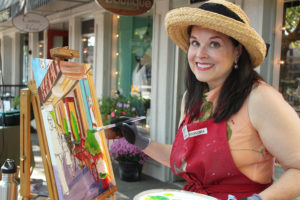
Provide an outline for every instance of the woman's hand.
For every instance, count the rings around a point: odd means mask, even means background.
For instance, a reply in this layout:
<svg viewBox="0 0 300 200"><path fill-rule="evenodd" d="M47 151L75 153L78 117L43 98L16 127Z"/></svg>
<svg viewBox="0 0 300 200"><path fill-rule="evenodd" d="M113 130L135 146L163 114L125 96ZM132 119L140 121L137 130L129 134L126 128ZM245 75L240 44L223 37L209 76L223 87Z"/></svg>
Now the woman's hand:
<svg viewBox="0 0 300 200"><path fill-rule="evenodd" d="M117 132L121 131L126 140L131 144L132 144L143 150L150 144L151 139L143 136L139 133L134 122L129 122L134 118L126 117L119 117L121 118L117 118L111 121L111 123L116 123L117 125L114 129L113 127L113 131Z"/></svg>

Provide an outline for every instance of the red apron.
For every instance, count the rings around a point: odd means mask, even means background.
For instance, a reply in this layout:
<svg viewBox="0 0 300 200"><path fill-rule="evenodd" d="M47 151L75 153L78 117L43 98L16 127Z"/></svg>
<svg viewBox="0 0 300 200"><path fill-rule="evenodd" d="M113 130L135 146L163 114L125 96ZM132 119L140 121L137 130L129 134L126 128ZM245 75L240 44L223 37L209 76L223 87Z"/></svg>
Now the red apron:
<svg viewBox="0 0 300 200"><path fill-rule="evenodd" d="M187 185L182 189L189 191L206 194L217 198L227 200L229 194L233 195L238 199L249 196L255 193L259 193L271 184L261 184L254 182L241 173L234 163L230 150L227 138L226 120L215 124L213 119L201 122L190 123L190 117L188 114L181 124L178 131L173 146L170 161L171 169L176 175L181 176L187 181Z"/></svg>

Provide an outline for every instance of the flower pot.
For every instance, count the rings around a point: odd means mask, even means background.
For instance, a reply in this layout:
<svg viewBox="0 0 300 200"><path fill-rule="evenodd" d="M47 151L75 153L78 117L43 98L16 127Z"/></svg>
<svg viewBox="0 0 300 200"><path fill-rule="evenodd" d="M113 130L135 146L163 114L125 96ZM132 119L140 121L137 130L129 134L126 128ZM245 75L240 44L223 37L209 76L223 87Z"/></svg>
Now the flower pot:
<svg viewBox="0 0 300 200"><path fill-rule="evenodd" d="M126 181L132 182L134 181L138 181L141 179L142 165L137 162L123 161L118 161L119 163L119 171L120 179Z"/></svg>

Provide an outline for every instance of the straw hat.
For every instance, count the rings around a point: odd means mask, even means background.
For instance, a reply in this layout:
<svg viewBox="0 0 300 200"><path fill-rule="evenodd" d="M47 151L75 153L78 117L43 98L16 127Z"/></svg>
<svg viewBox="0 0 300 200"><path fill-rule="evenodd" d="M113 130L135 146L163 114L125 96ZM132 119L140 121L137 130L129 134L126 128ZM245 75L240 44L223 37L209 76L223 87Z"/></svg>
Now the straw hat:
<svg viewBox="0 0 300 200"><path fill-rule="evenodd" d="M250 25L248 17L240 7L234 4L224 0L210 0L201 5L199 8L184 7L171 10L167 13L165 20L165 27L170 38L182 49L186 52L189 46L189 42L188 27L192 25L196 25L214 30L220 32L233 38L243 45L246 49L250 56L251 61L255 68L262 63L266 54L266 45L264 41L261 37Z"/></svg>

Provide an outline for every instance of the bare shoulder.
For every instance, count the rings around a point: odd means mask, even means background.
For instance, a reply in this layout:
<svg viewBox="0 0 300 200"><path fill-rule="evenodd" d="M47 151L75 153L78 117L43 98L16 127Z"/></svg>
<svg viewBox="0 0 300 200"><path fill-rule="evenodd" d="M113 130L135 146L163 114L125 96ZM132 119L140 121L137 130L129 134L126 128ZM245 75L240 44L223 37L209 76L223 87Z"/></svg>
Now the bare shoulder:
<svg viewBox="0 0 300 200"><path fill-rule="evenodd" d="M272 114L278 114L284 112L294 112L292 107L287 103L279 92L274 88L266 83L260 83L259 85L253 88L250 94L248 107L250 120L255 123L257 120L266 119L265 116L269 116Z"/></svg>
<svg viewBox="0 0 300 200"><path fill-rule="evenodd" d="M284 166L300 169L300 159L298 155L300 155L300 149L298 148L300 141L300 121L299 117L293 108L286 102L282 96L277 90L270 86L264 83L263 83L253 89L250 95L248 105L249 118L253 126L257 131L263 143L270 153L276 157Z"/></svg>
<svg viewBox="0 0 300 200"><path fill-rule="evenodd" d="M273 102L280 101L280 102L284 101L284 100L281 94L274 88L266 83L261 83L254 87L253 88L250 94L249 103L254 103L259 105L262 104L266 103L270 103L270 99Z"/></svg>

